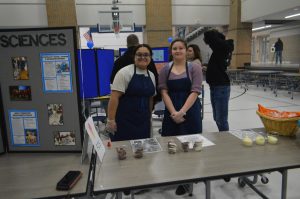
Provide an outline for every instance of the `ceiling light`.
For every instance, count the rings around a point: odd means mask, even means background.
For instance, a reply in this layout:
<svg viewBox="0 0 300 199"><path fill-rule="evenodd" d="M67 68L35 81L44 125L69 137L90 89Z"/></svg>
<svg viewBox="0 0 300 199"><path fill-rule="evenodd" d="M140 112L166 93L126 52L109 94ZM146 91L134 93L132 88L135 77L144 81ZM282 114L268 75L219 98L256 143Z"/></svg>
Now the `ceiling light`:
<svg viewBox="0 0 300 199"><path fill-rule="evenodd" d="M298 13L296 14L290 15L285 17L286 19L288 18L297 17L295 16L300 16L300 13Z"/></svg>
<svg viewBox="0 0 300 199"><path fill-rule="evenodd" d="M270 28L272 26L270 25L266 25L268 26L256 27L258 28L253 28L252 31L261 30L261 29Z"/></svg>

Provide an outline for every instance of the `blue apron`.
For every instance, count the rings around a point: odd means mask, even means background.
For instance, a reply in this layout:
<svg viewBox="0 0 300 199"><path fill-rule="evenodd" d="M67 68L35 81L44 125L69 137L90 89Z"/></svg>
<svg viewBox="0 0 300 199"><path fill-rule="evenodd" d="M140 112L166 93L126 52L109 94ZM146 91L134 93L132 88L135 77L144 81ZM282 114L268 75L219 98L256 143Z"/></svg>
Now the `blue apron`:
<svg viewBox="0 0 300 199"><path fill-rule="evenodd" d="M143 74L136 74L136 66L134 66L134 73L132 78L128 85L128 87L124 94L120 97L116 115L117 131L114 136L111 136L112 141L116 141L150 138L151 122L150 99L155 93L155 87L152 81L148 69L147 71L148 77Z"/></svg>
<svg viewBox="0 0 300 199"><path fill-rule="evenodd" d="M185 121L179 124L176 124L171 117L169 112L166 107L164 114L164 118L162 126L162 136L167 136L182 135L191 134L202 133L201 109L201 103L199 97L187 112L185 117ZM174 106L176 111L179 111L183 106L191 92L192 83L189 77L188 66L186 63L186 71L187 77L179 79L169 80L170 73L172 69L173 63L168 73L167 78L168 95L169 95Z"/></svg>

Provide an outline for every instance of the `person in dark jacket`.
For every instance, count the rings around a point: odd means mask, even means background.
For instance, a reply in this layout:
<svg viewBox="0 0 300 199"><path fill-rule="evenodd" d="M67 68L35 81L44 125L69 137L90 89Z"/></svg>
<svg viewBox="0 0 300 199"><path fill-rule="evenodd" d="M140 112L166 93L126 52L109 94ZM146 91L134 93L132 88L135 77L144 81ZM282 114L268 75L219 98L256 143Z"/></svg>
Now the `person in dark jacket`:
<svg viewBox="0 0 300 199"><path fill-rule="evenodd" d="M133 54L136 47L137 46L139 45L139 41L138 37L134 34L131 34L127 36L127 51L114 62L114 66L111 75L110 80L111 84L113 84L114 78L118 71L124 67L134 63L134 54ZM152 72L154 74L155 78L156 86L158 82L158 73L155 66L153 59L151 58L150 64L148 66L148 70ZM158 94L154 97L154 104L159 101L161 101L161 96L159 92L155 92Z"/></svg>
<svg viewBox="0 0 300 199"><path fill-rule="evenodd" d="M213 112L213 117L218 127L219 131L229 131L228 116L228 109L230 93L230 80L226 72L228 64L230 63L231 54L233 50L233 40L225 40L225 36L221 33L216 30L209 30L204 33L204 42L209 45L213 52L209 60L206 73L206 80L209 85L210 89L210 93L211 101Z"/></svg>
<svg viewBox="0 0 300 199"><path fill-rule="evenodd" d="M282 41L279 37L278 39L274 46L275 50L276 62L277 65L279 61L280 64L282 64L282 59L283 43Z"/></svg>

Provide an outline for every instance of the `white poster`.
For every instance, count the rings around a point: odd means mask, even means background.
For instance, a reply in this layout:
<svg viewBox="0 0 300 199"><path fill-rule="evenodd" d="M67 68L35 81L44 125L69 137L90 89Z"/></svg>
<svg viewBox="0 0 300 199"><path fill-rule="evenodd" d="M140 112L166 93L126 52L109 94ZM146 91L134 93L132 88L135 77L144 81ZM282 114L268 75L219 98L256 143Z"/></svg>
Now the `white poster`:
<svg viewBox="0 0 300 199"><path fill-rule="evenodd" d="M71 66L70 53L41 53L40 56L41 63L42 69L42 74L43 88L44 92L72 92L72 77Z"/></svg>
<svg viewBox="0 0 300 199"><path fill-rule="evenodd" d="M9 118L11 131L11 135L12 145L19 146L40 146L39 139L38 129L37 118L37 112L33 110L9 110Z"/></svg>
<svg viewBox="0 0 300 199"><path fill-rule="evenodd" d="M136 151L136 149L141 148L143 148L143 152L145 153L149 153L158 152L162 151L162 149L159 143L156 138L148 138L144 139L130 140L130 141L132 148L133 151Z"/></svg>
<svg viewBox="0 0 300 199"><path fill-rule="evenodd" d="M193 134L189 135L177 136L177 138L181 143L186 142L192 143L191 144L191 145L195 144L193 143L197 141L202 141L203 143L203 147L205 147L215 145L214 143L202 135L198 134Z"/></svg>
<svg viewBox="0 0 300 199"><path fill-rule="evenodd" d="M86 120L85 125L85 127L88 134L92 142L100 160L100 162L102 162L105 152L105 147L97 132L95 127L94 124L92 117L90 117Z"/></svg>

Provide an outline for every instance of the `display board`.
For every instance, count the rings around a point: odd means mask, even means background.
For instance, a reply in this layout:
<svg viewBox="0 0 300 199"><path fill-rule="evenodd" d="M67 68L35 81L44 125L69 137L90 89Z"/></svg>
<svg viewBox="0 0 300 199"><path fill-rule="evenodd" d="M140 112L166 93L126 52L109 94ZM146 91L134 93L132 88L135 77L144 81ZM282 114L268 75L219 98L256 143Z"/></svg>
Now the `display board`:
<svg viewBox="0 0 300 199"><path fill-rule="evenodd" d="M153 48L152 49L152 54L153 52L152 58L155 64L156 63L165 63L169 61L169 48L167 47L155 47ZM119 48L119 56L122 56L127 50L127 48Z"/></svg>
<svg viewBox="0 0 300 199"><path fill-rule="evenodd" d="M158 72L169 62L169 48L167 47L154 47L156 48L152 48L153 55L152 57L155 64L156 68Z"/></svg>
<svg viewBox="0 0 300 199"><path fill-rule="evenodd" d="M3 105L2 100L1 89L0 91L0 154L4 154L5 152L5 142L4 135L5 137L4 133L5 131L4 116ZM1 88L1 84L0 87Z"/></svg>
<svg viewBox="0 0 300 199"><path fill-rule="evenodd" d="M164 63L169 61L169 48L167 47L154 47L156 48L152 48L153 56L152 56L154 63Z"/></svg>
<svg viewBox="0 0 300 199"><path fill-rule="evenodd" d="M110 84L110 78L114 64L114 50L102 49L101 50L97 50L97 56L98 76L100 96L103 96L108 95L111 93Z"/></svg>
<svg viewBox="0 0 300 199"><path fill-rule="evenodd" d="M80 95L81 99L93 98L108 95L111 93L110 86L110 78L114 63L114 50L104 49L86 49L82 50L78 50L78 66L80 82Z"/></svg>
<svg viewBox="0 0 300 199"><path fill-rule="evenodd" d="M78 82L76 56L76 29L73 27L64 27L60 28L41 28L19 29L0 29L0 80L6 130L8 151L47 152L66 152L81 151L82 145L82 123L80 115L81 111L79 99Z"/></svg>
<svg viewBox="0 0 300 199"><path fill-rule="evenodd" d="M78 50L78 67L80 83L80 97L81 99L88 98L94 98L99 96L99 90L97 76L97 70L96 66L97 64L95 51L91 49L80 49L82 50Z"/></svg>

